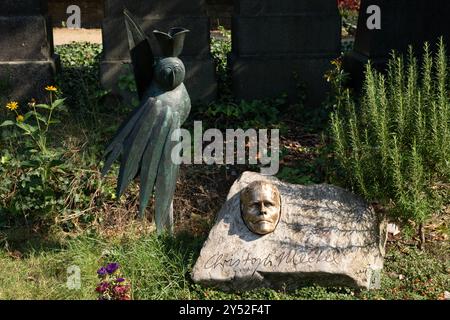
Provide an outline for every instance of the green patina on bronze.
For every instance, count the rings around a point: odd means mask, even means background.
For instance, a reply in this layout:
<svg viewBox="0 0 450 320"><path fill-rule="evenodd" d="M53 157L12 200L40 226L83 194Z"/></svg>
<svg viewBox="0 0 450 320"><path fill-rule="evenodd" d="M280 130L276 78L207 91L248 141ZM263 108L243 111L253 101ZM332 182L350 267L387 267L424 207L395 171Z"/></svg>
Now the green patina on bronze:
<svg viewBox="0 0 450 320"><path fill-rule="evenodd" d="M124 13L134 74L140 100L140 104L118 130L105 152L106 161L102 172L102 176L108 172L114 162L121 156L121 163L117 187L117 197L121 196L131 181L139 175L140 179L140 204L139 213L142 218L151 195L155 192L155 220L158 232L165 229L172 230L173 224L172 202L175 189L179 166L172 162L171 157L172 147L180 141L172 136L173 132L181 126L188 117L191 107L189 95L183 83L185 76L185 66L178 56L182 52L185 36L189 30L181 28L173 28L167 33L157 31L153 32L160 46L164 56L160 58L155 58L147 36L129 11L125 9Z"/></svg>

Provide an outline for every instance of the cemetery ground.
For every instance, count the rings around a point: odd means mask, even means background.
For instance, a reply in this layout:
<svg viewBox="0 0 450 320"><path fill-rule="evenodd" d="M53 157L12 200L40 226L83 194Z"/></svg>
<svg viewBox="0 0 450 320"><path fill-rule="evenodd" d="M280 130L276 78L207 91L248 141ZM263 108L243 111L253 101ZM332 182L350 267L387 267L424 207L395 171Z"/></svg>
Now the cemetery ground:
<svg viewBox="0 0 450 320"><path fill-rule="evenodd" d="M2 146L1 164L10 171L0 171L1 203L13 203L16 209L0 215L0 299L97 299L95 289L98 283L97 268L109 262L119 262L124 277L132 284L132 299L444 299L450 288L449 240L450 206L445 206L428 220L424 228L426 237L425 250L418 249L419 239L414 228L407 224L400 224L400 234L389 236L380 289L371 291L337 288L308 287L293 291L262 289L245 292L228 293L195 285L190 278L190 273L202 246L231 185L241 172L248 170L258 171L258 166L216 166L196 165L182 166L174 201L175 223L175 236L156 235L151 218L141 221L135 217L138 204L138 186L134 183L121 199L115 199L115 174L110 174L103 181L100 176L102 154L108 139L133 106L133 102L122 104L102 90L98 84L98 64L102 46L84 43L56 47L64 68L56 83L60 95L66 98L66 111L54 115L61 123L52 124L47 141L49 148L61 152L60 161L54 162L49 170L58 180L48 182L52 193L42 193L30 172L39 169L31 163L23 166L24 159L13 158L20 140L9 140L9 145ZM279 128L282 142L279 179L298 184L334 183L334 162L328 128L328 110L323 107L312 109L305 108L301 102L290 106L283 97L269 102L259 101L236 103L230 99L224 59L231 45L225 37L211 46L218 63L220 79L220 101L208 106L194 105L190 117L186 122L186 128L191 129L194 120L201 120L211 128ZM81 287L74 290L67 287L67 269L71 266L78 266L81 272ZM121 88L134 91L132 75L121 79ZM2 109L0 120L7 116L7 110ZM374 202L375 209L386 210ZM15 190L27 190L26 195ZM147 213L153 212L150 204ZM0 101L2 107L8 101Z"/></svg>
<svg viewBox="0 0 450 320"><path fill-rule="evenodd" d="M58 28L54 28L53 31L54 43L56 46L61 45L68 44L72 42L84 42L95 43L102 44L102 34L101 29L78 29Z"/></svg>

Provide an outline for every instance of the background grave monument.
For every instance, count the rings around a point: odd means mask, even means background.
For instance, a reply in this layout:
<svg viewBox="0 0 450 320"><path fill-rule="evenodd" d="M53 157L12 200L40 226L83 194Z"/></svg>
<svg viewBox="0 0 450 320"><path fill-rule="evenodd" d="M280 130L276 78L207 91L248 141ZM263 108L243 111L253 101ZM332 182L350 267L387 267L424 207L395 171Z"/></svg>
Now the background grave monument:
<svg viewBox="0 0 450 320"><path fill-rule="evenodd" d="M336 1L324 0L286 0L282 1L270 0L243 0L234 2L235 12L232 22L233 30L232 35L233 47L230 59L234 95L239 99L249 100L254 99L275 98L284 93L288 93L290 101L296 101L301 93L299 84L306 85L307 103L311 105L316 105L324 100L327 87L323 75L331 66L330 62L340 54L340 34L341 30L340 17Z"/></svg>
<svg viewBox="0 0 450 320"><path fill-rule="evenodd" d="M187 73L186 78L186 86L193 101L209 102L215 99L217 92L217 86L214 62L210 53L210 24L209 19L206 15L205 0L175 0L171 1L157 0L148 1L138 0L105 0L105 17L103 21L103 37L104 55L101 65L101 80L104 87L119 92L117 84L121 76L129 72L130 59L125 25L122 12L125 7L137 18L140 25L142 25L151 42L152 48L159 48L152 34L153 30L167 31L172 27L184 27L191 31L187 37L186 45L180 58L185 64ZM161 56L161 52L157 51L155 56Z"/></svg>
<svg viewBox="0 0 450 320"><path fill-rule="evenodd" d="M38 98L42 93L45 85L53 84L53 79L55 71L55 65L53 47L53 37L50 20L47 15L47 1L41 0L1 0L0 6L0 80L5 91L4 95L9 99L14 100L27 100L33 97Z"/></svg>
<svg viewBox="0 0 450 320"><path fill-rule="evenodd" d="M233 185L204 246L193 269L192 278L197 283L225 290L247 290L259 287L285 288L289 290L303 286L315 284L325 286L346 286L360 288L379 288L386 240L386 224L363 199L341 188L325 184L308 186L295 185L282 182L273 177L263 176L257 173L245 172ZM267 181L276 186L281 196L281 206L280 221L273 232L263 235L256 234L247 227L242 218L240 208L241 191L255 181Z"/></svg>
<svg viewBox="0 0 450 320"><path fill-rule="evenodd" d="M423 43L427 41L434 46L437 42L439 37L443 36L448 49L450 42L450 29L449 25L450 13L450 1L444 0L425 1L421 0L362 0L360 9L357 29L355 39L354 49L344 59L344 68L351 74L353 84L361 84L366 63L370 60L375 68L382 72L385 68L388 60L393 49L401 53L407 53L408 46L412 45L416 54L423 52ZM367 12L368 6L377 5L380 9L381 29L369 29L366 22L373 14Z"/></svg>

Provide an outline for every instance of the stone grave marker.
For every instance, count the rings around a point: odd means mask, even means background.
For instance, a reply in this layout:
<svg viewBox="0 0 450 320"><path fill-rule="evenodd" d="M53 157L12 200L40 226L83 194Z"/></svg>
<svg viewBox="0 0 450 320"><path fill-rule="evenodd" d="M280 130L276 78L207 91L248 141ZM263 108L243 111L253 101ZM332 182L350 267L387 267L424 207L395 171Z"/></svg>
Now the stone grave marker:
<svg viewBox="0 0 450 320"><path fill-rule="evenodd" d="M306 87L307 103L316 106L324 100L327 89L324 73L331 68L330 61L339 56L340 52L340 34L341 30L340 19L336 1L322 0L286 0L282 1L270 0L243 0L235 2L235 12L232 22L233 27L232 32L233 47L230 59L234 94L236 98L246 100L270 98L277 98L286 92L290 101L298 101L298 97L302 93L299 85Z"/></svg>
<svg viewBox="0 0 450 320"><path fill-rule="evenodd" d="M325 286L346 286L358 288L379 288L386 238L386 224L363 199L341 188L326 184L306 186L284 183L273 177L262 176L258 173L245 172L233 185L204 246L193 269L192 278L196 283L225 290L246 290L263 287L294 289L303 286L315 284ZM241 191L254 181L267 181L276 186L281 196L281 208L279 221L274 231L263 235L252 232L245 222L245 214L241 215Z"/></svg>

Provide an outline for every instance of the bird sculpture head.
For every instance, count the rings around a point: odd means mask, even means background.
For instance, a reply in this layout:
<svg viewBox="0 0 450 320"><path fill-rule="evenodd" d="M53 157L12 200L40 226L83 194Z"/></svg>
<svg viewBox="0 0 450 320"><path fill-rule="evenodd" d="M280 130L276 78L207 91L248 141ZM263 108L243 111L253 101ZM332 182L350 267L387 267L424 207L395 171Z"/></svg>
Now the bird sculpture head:
<svg viewBox="0 0 450 320"><path fill-rule="evenodd" d="M189 30L182 28L173 28L167 33L161 32L156 30L153 32L157 40L163 54L163 57L156 62L154 69L154 78L157 84L163 89L168 91L176 88L184 81L186 72L184 64L178 57L181 53L183 49L184 41L186 34Z"/></svg>

